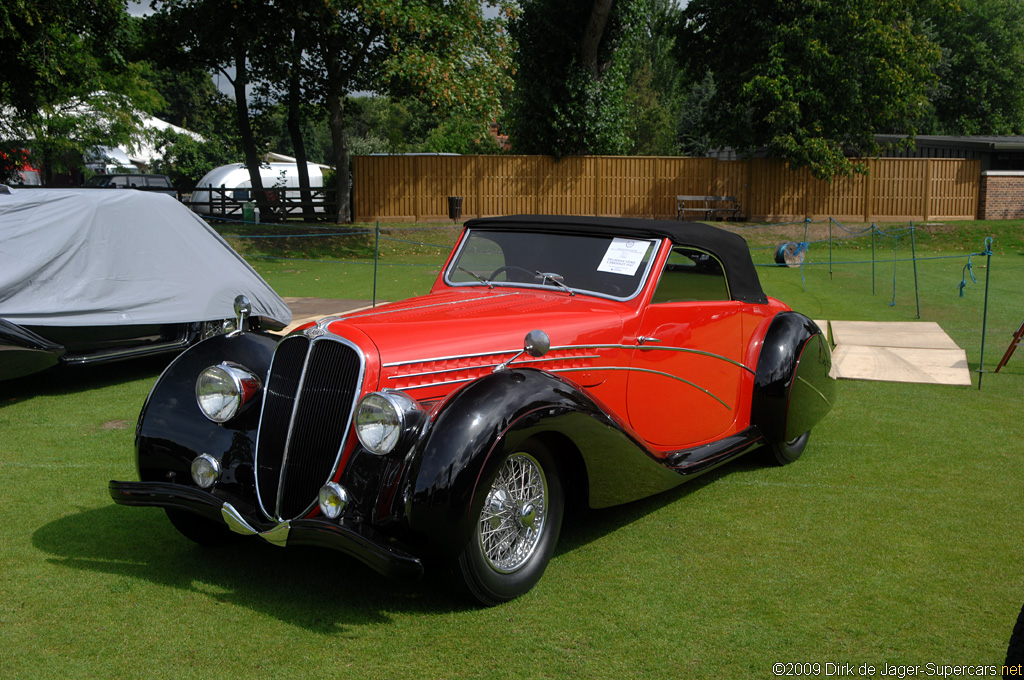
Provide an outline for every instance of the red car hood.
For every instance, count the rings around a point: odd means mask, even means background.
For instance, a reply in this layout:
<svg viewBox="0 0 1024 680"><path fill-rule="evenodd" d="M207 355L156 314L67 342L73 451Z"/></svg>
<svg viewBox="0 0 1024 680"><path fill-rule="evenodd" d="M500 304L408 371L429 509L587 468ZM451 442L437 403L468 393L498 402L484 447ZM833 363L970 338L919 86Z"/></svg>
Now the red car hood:
<svg viewBox="0 0 1024 680"><path fill-rule="evenodd" d="M552 347L568 345L621 343L623 320L633 309L630 304L581 295L572 296L562 291L535 291L504 287L491 289L470 288L429 294L341 317L329 324L330 332L359 341L346 327L361 331L376 347L382 365L474 354L517 351L522 349L526 333L537 328L549 334Z"/></svg>

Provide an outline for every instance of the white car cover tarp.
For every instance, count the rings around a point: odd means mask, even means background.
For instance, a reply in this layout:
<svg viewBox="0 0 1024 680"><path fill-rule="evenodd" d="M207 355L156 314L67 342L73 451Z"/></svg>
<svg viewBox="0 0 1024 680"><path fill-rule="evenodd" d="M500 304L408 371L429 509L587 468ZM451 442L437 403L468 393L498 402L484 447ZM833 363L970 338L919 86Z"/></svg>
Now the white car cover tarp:
<svg viewBox="0 0 1024 680"><path fill-rule="evenodd" d="M252 314L272 319L285 326L291 321L291 311L282 299L209 225L169 195L123 189L2 189L0 193L0 317L23 326L97 326L180 323L232 318L234 297L244 293L252 302Z"/></svg>

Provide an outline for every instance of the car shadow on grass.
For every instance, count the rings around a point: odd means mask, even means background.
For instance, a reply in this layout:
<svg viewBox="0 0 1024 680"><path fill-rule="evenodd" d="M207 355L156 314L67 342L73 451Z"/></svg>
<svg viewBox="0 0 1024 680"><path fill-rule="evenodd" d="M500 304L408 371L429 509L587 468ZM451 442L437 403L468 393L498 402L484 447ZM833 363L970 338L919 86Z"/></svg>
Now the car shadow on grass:
<svg viewBox="0 0 1024 680"><path fill-rule="evenodd" d="M386 578L343 553L312 547L279 548L253 537L217 547L200 547L177 533L159 508L127 508L112 504L63 517L41 527L33 535L33 546L49 555L47 562L65 568L108 575L112 594L129 593L144 583L179 589L252 610L315 633L336 637L361 626L388 623L394 611L432 615L477 608L457 585L454 575L442 569L429 570L419 581ZM572 515L564 525L554 559L608 535L669 504L686 499L723 476L762 468L760 457L754 453L661 494L629 504Z"/></svg>
<svg viewBox="0 0 1024 680"><path fill-rule="evenodd" d="M22 402L37 396L48 395L63 395L83 393L137 380L149 380L154 383L162 371L175 356L159 355L151 357L137 358L115 363L74 366L57 366L41 372L1 382L3 395L0 399L0 408Z"/></svg>
<svg viewBox="0 0 1024 680"><path fill-rule="evenodd" d="M559 542L555 552L556 557L596 541L664 507L698 493L707 486L724 477L760 470L765 467L767 458L764 450L756 450L703 474L667 491L626 504L595 510L578 510L568 512L559 537Z"/></svg>
<svg viewBox="0 0 1024 680"><path fill-rule="evenodd" d="M33 546L51 556L46 561L65 568L110 575L114 592L132 590L142 582L206 595L219 602L244 607L302 628L327 635L342 634L351 627L389 622L388 611L419 612L432 615L471 607L441 574L429 574L419 581L388 579L343 553L312 547L280 548L254 537L215 547L200 547L177 533L161 510L154 508L129 508L111 505L63 517L39 528L32 536Z"/></svg>

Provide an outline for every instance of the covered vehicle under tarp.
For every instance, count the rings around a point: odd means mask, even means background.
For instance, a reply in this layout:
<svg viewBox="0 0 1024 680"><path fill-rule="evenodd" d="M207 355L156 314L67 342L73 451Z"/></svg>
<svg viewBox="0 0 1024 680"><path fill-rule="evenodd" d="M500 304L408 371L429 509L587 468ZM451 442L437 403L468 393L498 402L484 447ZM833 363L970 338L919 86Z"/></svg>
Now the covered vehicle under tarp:
<svg viewBox="0 0 1024 680"><path fill-rule="evenodd" d="M99 360L129 357L132 351L117 351L116 344L135 346L129 340L136 329L146 329L141 335L158 336L141 344L158 350L193 342L200 324L234 318L234 299L242 293L251 301L252 315L264 328L281 328L291 321L291 311L282 299L209 225L169 195L129 190L47 189L10 189L0 186L0 318L67 349L61 360L67 363L75 353L74 342L84 336L90 344L81 355ZM0 334L0 350L19 349L25 342L13 332ZM13 358L16 353L0 351L0 358ZM6 377L24 372L11 369Z"/></svg>
<svg viewBox="0 0 1024 680"><path fill-rule="evenodd" d="M109 325L193 322L233 317L233 299L240 293L250 297L254 314L287 326L292 314L283 300L208 224L170 196L129 190L11 189L9 194L0 193L0 317L15 324L36 326Z"/></svg>

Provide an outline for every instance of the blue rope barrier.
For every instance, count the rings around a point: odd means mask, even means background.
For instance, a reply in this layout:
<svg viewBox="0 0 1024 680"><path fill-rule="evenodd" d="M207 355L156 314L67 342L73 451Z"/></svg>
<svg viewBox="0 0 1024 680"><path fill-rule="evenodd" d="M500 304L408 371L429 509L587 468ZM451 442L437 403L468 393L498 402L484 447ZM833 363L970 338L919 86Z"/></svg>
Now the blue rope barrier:
<svg viewBox="0 0 1024 680"><path fill-rule="evenodd" d="M912 262L916 259L918 261L961 259L963 255L953 255L951 256L931 256L912 258L898 258L890 261L893 262ZM859 264L872 264L874 260L837 260L836 263L844 265ZM829 262L812 262L804 261L803 266L813 267L816 266L828 266ZM780 264L773 262L769 263L754 263L758 267L766 267L779 268Z"/></svg>
<svg viewBox="0 0 1024 680"><path fill-rule="evenodd" d="M452 245L435 244L398 239L395 239L383 236L379 236L380 240L384 240L389 241L417 245L446 249L451 249Z"/></svg>
<svg viewBox="0 0 1024 680"><path fill-rule="evenodd" d="M237 235L233 234L229 235L222 235L226 238L247 239L293 238L303 238L314 237L318 238L322 237L335 236L343 237L372 234L372 231L362 231L358 232L331 233L317 234L275 234L253 235Z"/></svg>
<svg viewBox="0 0 1024 680"><path fill-rule="evenodd" d="M284 257L252 254L246 254L245 259L256 259L276 261L294 262L315 263L350 264L363 265L374 265L373 261L358 260L316 259ZM436 269L440 269L444 263L412 264L414 263L384 263L380 266L397 267L428 267Z"/></svg>
<svg viewBox="0 0 1024 680"><path fill-rule="evenodd" d="M969 275L973 283L979 283L973 272L973 264L972 260L974 256L982 256L989 257L994 254L991 250L992 237L987 237L984 244L985 248L983 251L969 254L968 260L963 269L963 274L962 279L958 287L959 293L959 297L964 298L964 290L967 285L966 277Z"/></svg>

